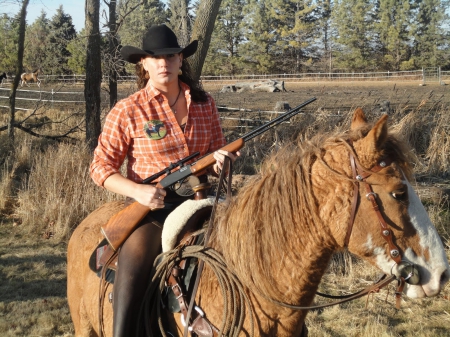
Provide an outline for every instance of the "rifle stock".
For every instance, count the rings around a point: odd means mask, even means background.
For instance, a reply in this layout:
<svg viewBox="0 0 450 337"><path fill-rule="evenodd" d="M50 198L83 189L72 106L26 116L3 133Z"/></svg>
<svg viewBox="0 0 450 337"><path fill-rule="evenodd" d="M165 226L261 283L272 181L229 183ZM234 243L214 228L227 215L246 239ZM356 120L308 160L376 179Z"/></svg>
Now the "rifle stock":
<svg viewBox="0 0 450 337"><path fill-rule="evenodd" d="M150 208L139 203L140 202L135 201L111 217L105 225L101 227L101 232L104 236L113 250L116 251L132 233L143 218L150 212Z"/></svg>
<svg viewBox="0 0 450 337"><path fill-rule="evenodd" d="M144 206L137 202L134 202L110 218L108 222L101 228L101 232L105 237L112 249L117 250L134 230L141 220L150 212L150 208ZM300 111L301 108L316 100L316 98L312 98L307 101L260 127L254 130L240 138L222 147L221 149L230 152L235 152L241 149L245 144L245 142L268 130L268 129L289 119ZM211 166L215 163L214 154L211 153L199 159L191 165L185 166L178 170L169 174L156 185L159 188L166 188L171 186L178 181L183 179L195 173L202 171ZM188 160L191 156L180 161L180 163ZM163 171L171 171L167 169Z"/></svg>

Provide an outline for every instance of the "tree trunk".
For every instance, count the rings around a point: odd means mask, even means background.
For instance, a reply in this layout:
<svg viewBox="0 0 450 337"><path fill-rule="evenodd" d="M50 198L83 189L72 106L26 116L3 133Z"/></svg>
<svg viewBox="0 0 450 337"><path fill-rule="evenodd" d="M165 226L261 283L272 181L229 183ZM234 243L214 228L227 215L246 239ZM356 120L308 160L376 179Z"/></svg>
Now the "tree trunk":
<svg viewBox="0 0 450 337"><path fill-rule="evenodd" d="M117 54L118 52L117 25L116 18L116 0L111 0L108 5L109 9L109 20L108 27L109 25L108 44L109 56L111 60L108 71L109 83L109 88L110 108L114 107L115 103L117 102L118 96L117 78L118 60Z"/></svg>
<svg viewBox="0 0 450 337"><path fill-rule="evenodd" d="M97 145L99 135L101 131L100 116L101 109L100 105L101 83L102 79L100 46L101 42L99 28L99 20L100 0L85 0L85 27L88 38L86 65L86 75L84 93L86 105L86 140L89 150L93 151Z"/></svg>
<svg viewBox="0 0 450 337"><path fill-rule="evenodd" d="M222 0L202 0L199 6L191 37L191 40L198 40L199 43L197 52L192 57L188 59L192 70L194 79L198 80L200 77L209 46L215 22Z"/></svg>
<svg viewBox="0 0 450 337"><path fill-rule="evenodd" d="M181 4L181 21L180 26L181 24L180 31L180 37L181 41L179 41L179 42L181 46L185 46L189 44L189 34L190 36L189 28L188 19L189 21L188 14L188 7L187 2L186 0L182 0L180 4Z"/></svg>
<svg viewBox="0 0 450 337"><path fill-rule="evenodd" d="M15 102L16 92L20 79L20 75L22 74L23 68L24 43L25 39L26 23L27 7L29 3L29 0L25 0L22 2L22 6L20 14L19 32L18 43L17 59L16 68L16 73L10 94L9 99L10 114L8 122L8 131L9 145L10 151L14 151L14 141L15 135L14 131L15 125Z"/></svg>

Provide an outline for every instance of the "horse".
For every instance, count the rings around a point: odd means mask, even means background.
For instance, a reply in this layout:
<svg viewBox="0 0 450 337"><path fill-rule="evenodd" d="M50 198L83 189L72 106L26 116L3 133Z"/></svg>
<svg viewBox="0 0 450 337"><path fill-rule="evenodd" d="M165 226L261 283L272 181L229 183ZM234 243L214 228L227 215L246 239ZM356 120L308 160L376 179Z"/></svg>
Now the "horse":
<svg viewBox="0 0 450 337"><path fill-rule="evenodd" d="M40 72L40 69L37 69L31 73L23 73L21 76L21 88L25 83L29 88L29 84L27 84L31 81L33 81L40 87L41 82L38 76Z"/></svg>
<svg viewBox="0 0 450 337"><path fill-rule="evenodd" d="M3 85L3 81L7 79L7 76L5 72L3 72L0 76L0 85Z"/></svg>
<svg viewBox="0 0 450 337"><path fill-rule="evenodd" d="M373 124L368 122L363 111L359 107L353 114L349 131L319 134L307 140L288 142L264 160L259 173L254 176L232 197L216 205L207 248L220 254L227 268L240 283L249 304L243 316L239 335L249 336L254 328L254 336L301 336L305 318L314 299L320 282L334 253L345 249L378 268L385 274L397 278L402 285L398 291L411 298L424 298L438 295L450 278L450 269L443 244L424 207L411 185L412 172L406 144L389 131L386 114ZM117 201L105 204L87 216L74 231L69 241L67 260L67 297L76 337L99 336L99 277L87 267L89 258L101 239L100 228L111 216L124 208L123 202ZM212 325L222 329L222 335L231 335L229 328L234 322L222 322L226 299L213 268L205 264L196 292L194 313L200 310ZM112 306L107 296L102 296L102 315L104 336L112 336ZM164 329L174 336L183 334L182 315L162 311L168 322ZM105 294L112 290L114 284L107 284ZM406 275L403 271L406 267L411 267ZM407 281L415 273L416 279ZM307 310L300 310L294 305Z"/></svg>

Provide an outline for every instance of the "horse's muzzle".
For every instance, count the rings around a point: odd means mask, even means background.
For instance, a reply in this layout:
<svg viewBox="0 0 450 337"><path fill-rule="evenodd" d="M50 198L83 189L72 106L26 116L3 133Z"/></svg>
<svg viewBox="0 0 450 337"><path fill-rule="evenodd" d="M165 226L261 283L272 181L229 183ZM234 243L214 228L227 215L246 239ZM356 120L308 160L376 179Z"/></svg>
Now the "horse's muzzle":
<svg viewBox="0 0 450 337"><path fill-rule="evenodd" d="M393 274L392 270L396 265L397 267L397 273L394 274L399 278L403 278L406 283L413 285L418 285L420 282L420 276L419 271L416 265L407 261L403 260L402 260L400 264L397 265L395 262L391 269L391 274Z"/></svg>

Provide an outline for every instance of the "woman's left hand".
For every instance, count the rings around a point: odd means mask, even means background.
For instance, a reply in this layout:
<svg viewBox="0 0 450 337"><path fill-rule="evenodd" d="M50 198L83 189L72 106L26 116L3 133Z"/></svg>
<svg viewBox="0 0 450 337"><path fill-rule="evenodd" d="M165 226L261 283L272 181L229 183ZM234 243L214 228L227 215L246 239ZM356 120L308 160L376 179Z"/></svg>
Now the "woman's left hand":
<svg viewBox="0 0 450 337"><path fill-rule="evenodd" d="M234 153L223 150L218 150L214 152L213 156L217 163L213 165L213 169L216 174L219 174L220 170L222 170L224 165L225 157L229 157L232 163L234 163L237 158L241 155L240 151L238 151L234 152Z"/></svg>

